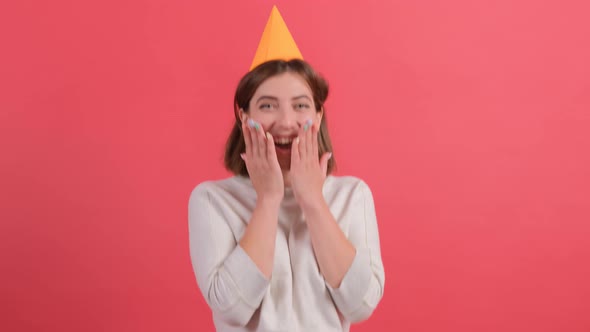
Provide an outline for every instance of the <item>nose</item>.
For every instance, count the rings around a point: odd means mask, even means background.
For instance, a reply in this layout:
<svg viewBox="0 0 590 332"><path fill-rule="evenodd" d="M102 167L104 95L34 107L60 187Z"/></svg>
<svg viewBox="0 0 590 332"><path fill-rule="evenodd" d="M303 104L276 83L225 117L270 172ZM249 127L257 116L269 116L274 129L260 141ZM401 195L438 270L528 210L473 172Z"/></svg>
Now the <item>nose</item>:
<svg viewBox="0 0 590 332"><path fill-rule="evenodd" d="M291 129L299 127L297 115L294 110L291 109L287 107L284 107L278 112L279 114L276 122L279 127L286 129Z"/></svg>

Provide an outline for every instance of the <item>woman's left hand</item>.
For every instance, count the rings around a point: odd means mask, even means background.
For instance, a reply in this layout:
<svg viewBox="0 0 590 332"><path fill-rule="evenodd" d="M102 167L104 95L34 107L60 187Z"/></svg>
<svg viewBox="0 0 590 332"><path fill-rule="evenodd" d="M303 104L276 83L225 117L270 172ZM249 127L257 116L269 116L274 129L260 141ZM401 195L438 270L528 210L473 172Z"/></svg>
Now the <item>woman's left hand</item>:
<svg viewBox="0 0 590 332"><path fill-rule="evenodd" d="M295 197L300 206L304 207L319 203L323 200L323 185L327 174L328 162L331 157L331 152L324 153L320 159L318 149L318 126L309 119L304 126L300 129L298 137L292 142L290 176L291 184Z"/></svg>

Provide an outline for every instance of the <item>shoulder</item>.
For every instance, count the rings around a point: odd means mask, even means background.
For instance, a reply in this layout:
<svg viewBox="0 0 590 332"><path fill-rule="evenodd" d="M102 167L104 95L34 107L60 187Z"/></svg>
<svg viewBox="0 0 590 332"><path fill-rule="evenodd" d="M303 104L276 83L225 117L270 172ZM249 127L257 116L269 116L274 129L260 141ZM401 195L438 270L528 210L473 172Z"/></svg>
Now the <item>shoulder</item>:
<svg viewBox="0 0 590 332"><path fill-rule="evenodd" d="M330 175L326 180L325 185L327 189L332 190L336 190L340 191L344 190L349 191L370 190L368 184L362 179L358 177L354 176L336 176Z"/></svg>
<svg viewBox="0 0 590 332"><path fill-rule="evenodd" d="M368 195L370 196L372 195L371 190L368 184L362 179L358 177L354 176L336 176L330 175L326 180L324 187L324 194L330 196L339 196L343 195L347 196L364 197Z"/></svg>
<svg viewBox="0 0 590 332"><path fill-rule="evenodd" d="M216 196L220 194L238 192L247 190L251 187L251 183L249 179L241 176L233 176L228 178L216 180L210 180L204 181L196 185L191 191L189 201L193 201L207 199L212 195Z"/></svg>

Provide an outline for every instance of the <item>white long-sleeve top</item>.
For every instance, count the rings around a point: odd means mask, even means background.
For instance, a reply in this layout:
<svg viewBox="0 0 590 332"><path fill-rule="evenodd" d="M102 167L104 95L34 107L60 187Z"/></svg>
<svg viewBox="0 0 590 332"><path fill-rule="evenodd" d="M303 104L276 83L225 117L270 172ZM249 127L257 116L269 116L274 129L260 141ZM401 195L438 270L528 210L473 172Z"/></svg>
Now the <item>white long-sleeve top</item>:
<svg viewBox="0 0 590 332"><path fill-rule="evenodd" d="M226 179L201 183L191 192L188 211L189 225L190 254L197 282L203 296L211 309L216 330L221 332L264 331L322 332L339 331L349 331L350 324L367 319L371 314L383 296L385 276L380 251L380 244L373 196L367 184L359 178L328 176L323 187L323 194L332 214L346 236L356 249L355 257L338 288L334 290L323 278L316 260L305 218L290 188L286 188L284 198L280 206L276 238L274 263L271 279L267 279L239 244L254 210L257 195L249 178L234 176Z"/></svg>

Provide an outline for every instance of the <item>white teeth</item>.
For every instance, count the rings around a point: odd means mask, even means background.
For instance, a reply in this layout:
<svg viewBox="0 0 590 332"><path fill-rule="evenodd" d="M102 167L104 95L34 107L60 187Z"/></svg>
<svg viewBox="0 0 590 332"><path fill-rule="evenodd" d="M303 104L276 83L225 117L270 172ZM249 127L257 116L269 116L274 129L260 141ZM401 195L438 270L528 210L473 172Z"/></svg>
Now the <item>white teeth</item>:
<svg viewBox="0 0 590 332"><path fill-rule="evenodd" d="M291 144L293 140L292 138L276 138L274 139L277 144L283 144L281 145L287 144Z"/></svg>

